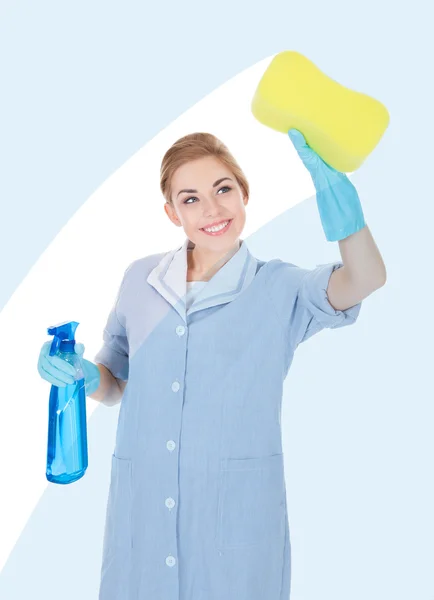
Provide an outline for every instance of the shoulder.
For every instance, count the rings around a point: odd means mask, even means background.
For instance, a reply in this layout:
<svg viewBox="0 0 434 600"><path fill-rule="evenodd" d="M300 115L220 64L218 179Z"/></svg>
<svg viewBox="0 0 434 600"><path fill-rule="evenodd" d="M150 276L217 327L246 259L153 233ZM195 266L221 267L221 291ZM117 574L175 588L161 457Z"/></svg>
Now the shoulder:
<svg viewBox="0 0 434 600"><path fill-rule="evenodd" d="M266 273L267 281L269 285L274 285L282 284L287 285L291 284L291 287L298 288L307 272L308 271L292 263L281 260L281 259L276 258L265 262L264 268Z"/></svg>
<svg viewBox="0 0 434 600"><path fill-rule="evenodd" d="M122 291L122 295L127 294L134 294L143 287L150 273L168 253L166 251L145 256L134 260L128 264L123 273L120 285L120 290Z"/></svg>
<svg viewBox="0 0 434 600"><path fill-rule="evenodd" d="M124 272L124 279L137 277L138 276L148 276L149 274L160 262L169 252L160 252L136 259L130 263L129 263Z"/></svg>

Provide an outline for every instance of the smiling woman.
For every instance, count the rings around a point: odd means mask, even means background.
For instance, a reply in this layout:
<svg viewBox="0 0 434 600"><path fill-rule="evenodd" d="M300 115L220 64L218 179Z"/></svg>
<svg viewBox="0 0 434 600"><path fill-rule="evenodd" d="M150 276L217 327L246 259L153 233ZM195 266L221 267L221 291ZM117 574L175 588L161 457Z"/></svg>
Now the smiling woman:
<svg viewBox="0 0 434 600"><path fill-rule="evenodd" d="M146 256L133 262L127 269L104 331L104 345L94 359L128 384L124 387L112 466L99 600L134 600L142 598L289 600L291 564L280 416L284 382L297 346L325 328L336 329L356 322L361 303L344 311L333 308L325 291L333 272L343 266L337 262L310 271L278 259L263 261L252 255L241 236L245 222L250 189L245 175L224 144L211 134L197 132L177 140L162 159L161 185L168 219L187 234L183 245L168 252Z"/></svg>
<svg viewBox="0 0 434 600"><path fill-rule="evenodd" d="M224 144L212 134L199 132L185 136L172 145L163 158L160 174L160 188L166 200L165 211L172 222L178 227L182 227L194 246L188 254L188 280L200 279L207 280L239 249L239 238L244 227L246 218L245 209L249 194L249 184L240 166Z"/></svg>

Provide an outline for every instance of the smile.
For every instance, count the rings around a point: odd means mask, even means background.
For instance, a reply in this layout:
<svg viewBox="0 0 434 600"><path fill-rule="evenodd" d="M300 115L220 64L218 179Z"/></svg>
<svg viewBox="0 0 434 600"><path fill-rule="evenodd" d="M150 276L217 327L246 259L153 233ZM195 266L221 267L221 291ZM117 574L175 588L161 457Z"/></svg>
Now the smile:
<svg viewBox="0 0 434 600"><path fill-rule="evenodd" d="M218 225L208 228L203 228L200 230L209 235L220 235L224 233L228 230L230 225L232 221L232 219L221 222L219 225Z"/></svg>

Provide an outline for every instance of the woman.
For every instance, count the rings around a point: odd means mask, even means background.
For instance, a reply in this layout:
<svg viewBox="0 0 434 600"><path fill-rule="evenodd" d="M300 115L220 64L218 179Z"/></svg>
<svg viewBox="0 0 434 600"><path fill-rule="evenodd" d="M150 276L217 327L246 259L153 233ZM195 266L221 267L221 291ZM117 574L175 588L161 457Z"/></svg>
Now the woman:
<svg viewBox="0 0 434 600"><path fill-rule="evenodd" d="M197 133L180 138L165 154L161 168L161 189L168 218L185 232L186 240L180 248L136 260L127 267L104 332L104 343L93 363L83 360L89 396L110 405L122 400L112 464L99 599L110 600L288 600L290 588L290 547L280 423L282 388L297 346L324 328L335 328L355 323L363 299L385 283L385 266L366 225L355 189L346 177L330 168L309 148L299 131L288 132L299 154L314 179L321 218L328 240L339 240L343 261L307 270L277 259L266 262L252 256L241 236L244 227L250 188L243 172L224 144L211 134ZM57 363L57 381L68 381L67 366Z"/></svg>

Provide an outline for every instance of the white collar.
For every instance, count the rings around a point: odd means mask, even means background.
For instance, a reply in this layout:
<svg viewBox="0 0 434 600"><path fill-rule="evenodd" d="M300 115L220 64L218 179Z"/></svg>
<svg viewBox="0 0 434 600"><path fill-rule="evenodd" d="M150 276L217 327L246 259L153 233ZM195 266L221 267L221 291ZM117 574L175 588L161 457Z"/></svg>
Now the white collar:
<svg viewBox="0 0 434 600"><path fill-rule="evenodd" d="M150 273L146 281L175 308L186 323L187 316L197 311L221 304L229 302L238 296L251 282L256 274L257 264L257 259L251 255L244 240L240 240L240 246L238 250L213 276L199 292L190 308L186 310L185 298L187 294L187 252L194 247L194 243L187 237L182 246L168 252Z"/></svg>

